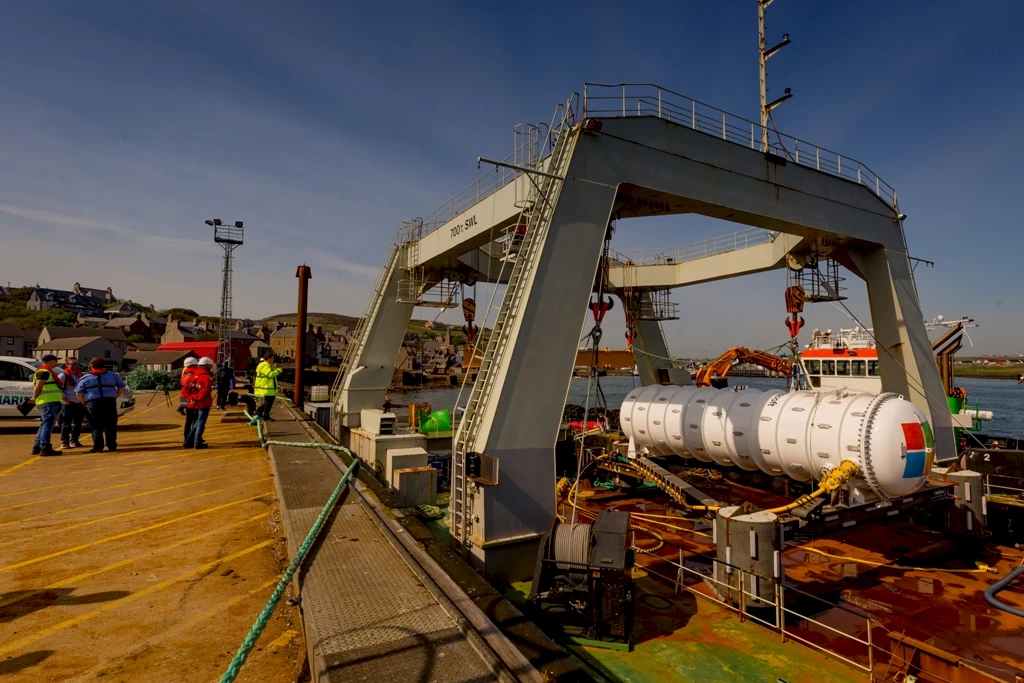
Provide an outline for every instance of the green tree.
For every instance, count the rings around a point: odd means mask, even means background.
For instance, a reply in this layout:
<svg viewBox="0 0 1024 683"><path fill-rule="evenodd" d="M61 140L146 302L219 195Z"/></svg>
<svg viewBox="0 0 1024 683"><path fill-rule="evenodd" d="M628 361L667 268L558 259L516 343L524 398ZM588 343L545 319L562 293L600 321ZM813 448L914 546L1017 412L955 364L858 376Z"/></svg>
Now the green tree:
<svg viewBox="0 0 1024 683"><path fill-rule="evenodd" d="M127 341L131 343L143 343L147 341L143 335L137 334L132 334L127 337Z"/></svg>
<svg viewBox="0 0 1024 683"><path fill-rule="evenodd" d="M201 342L218 341L219 337L217 333L213 332L205 332L201 333L195 337L195 341Z"/></svg>
<svg viewBox="0 0 1024 683"><path fill-rule="evenodd" d="M41 329L46 326L74 326L77 322L77 316L70 312L55 308L42 311L35 311L26 309L23 304L0 302L0 321L16 323L23 329Z"/></svg>
<svg viewBox="0 0 1024 683"><path fill-rule="evenodd" d="M169 316L173 316L178 319L185 318L194 318L198 317L198 312L188 308L175 307L159 312L157 317L165 318Z"/></svg>
<svg viewBox="0 0 1024 683"><path fill-rule="evenodd" d="M9 294L0 295L0 302L18 305L24 308L33 290L31 287L13 288Z"/></svg>

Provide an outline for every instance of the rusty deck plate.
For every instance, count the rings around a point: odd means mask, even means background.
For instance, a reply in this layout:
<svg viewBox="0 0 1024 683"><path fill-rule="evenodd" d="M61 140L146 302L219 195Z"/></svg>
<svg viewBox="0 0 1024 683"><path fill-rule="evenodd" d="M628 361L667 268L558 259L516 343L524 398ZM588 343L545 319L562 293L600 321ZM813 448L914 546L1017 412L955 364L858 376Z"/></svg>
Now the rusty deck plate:
<svg viewBox="0 0 1024 683"><path fill-rule="evenodd" d="M990 544L976 547L966 542L938 545L944 535L915 527L905 515L877 523L867 523L809 538L789 539L782 557L787 585L806 592L809 596L787 595L787 605L821 623L801 622L794 616L787 619L787 631L866 667L869 661L866 647L829 629L834 629L866 641L867 632L866 615L874 619L874 665L880 677L889 663L889 675L907 668L900 655L892 656L899 648L889 633L901 634L935 647L964 662L963 666L1000 680L1013 681L1016 673L1024 676L1024 620L990 607L983 597L986 588L1024 561L1023 551ZM716 549L706 525L686 518L665 493L655 491L639 496L610 497L605 489L582 486L578 504L594 513L606 507L652 515L672 515L676 519L636 522L657 531L667 544L661 551L637 556L640 567L675 579L680 549L713 557ZM702 490L729 505L750 501L765 509L789 502L784 489L772 494L722 479L700 482ZM1024 608L1024 591L1009 589L1000 595L1005 602ZM934 553L911 561L904 557L934 544ZM637 532L636 545L653 548L654 539ZM976 570L977 561L993 568L993 573ZM710 589L691 580L698 590L712 596Z"/></svg>

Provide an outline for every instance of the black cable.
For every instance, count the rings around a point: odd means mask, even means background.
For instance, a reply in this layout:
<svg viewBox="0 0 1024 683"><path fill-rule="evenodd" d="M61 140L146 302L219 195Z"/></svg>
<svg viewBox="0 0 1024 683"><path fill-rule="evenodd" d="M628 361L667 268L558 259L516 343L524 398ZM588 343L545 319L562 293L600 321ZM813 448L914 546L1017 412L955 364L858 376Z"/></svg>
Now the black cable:
<svg viewBox="0 0 1024 683"><path fill-rule="evenodd" d="M984 596L987 602L997 608L1020 617L1024 617L1024 610L1009 605L1000 601L995 597L997 593L1003 590L1013 581L1020 576L1024 575L1024 566L1019 566L1004 577L991 586L985 591Z"/></svg>

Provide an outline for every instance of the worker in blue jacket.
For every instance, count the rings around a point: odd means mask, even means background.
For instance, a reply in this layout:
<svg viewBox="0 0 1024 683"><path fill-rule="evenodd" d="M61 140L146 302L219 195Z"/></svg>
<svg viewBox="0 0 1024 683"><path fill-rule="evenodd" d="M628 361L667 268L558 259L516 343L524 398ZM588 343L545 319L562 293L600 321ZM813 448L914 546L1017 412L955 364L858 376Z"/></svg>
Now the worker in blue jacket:
<svg viewBox="0 0 1024 683"><path fill-rule="evenodd" d="M86 406L92 431L93 444L90 452L95 453L101 452L105 445L110 452L117 451L117 400L125 390L126 385L116 372L109 371L104 368L103 358L95 357L90 360L90 372L80 379L76 387L76 393L79 400Z"/></svg>

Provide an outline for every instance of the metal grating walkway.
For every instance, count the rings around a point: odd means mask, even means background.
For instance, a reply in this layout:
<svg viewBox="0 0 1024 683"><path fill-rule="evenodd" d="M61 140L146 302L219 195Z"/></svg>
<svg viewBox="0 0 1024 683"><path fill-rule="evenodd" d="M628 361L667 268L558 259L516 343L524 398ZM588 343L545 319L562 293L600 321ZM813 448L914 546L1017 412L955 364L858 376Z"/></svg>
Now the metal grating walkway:
<svg viewBox="0 0 1024 683"><path fill-rule="evenodd" d="M329 520L300 577L303 617L313 679L316 683L351 681L474 683L499 680L442 605L434 598L368 513L355 492L351 491ZM282 446L269 447L291 556L304 538L341 476L318 449ZM277 421L266 425L269 440L306 442L310 437L285 407L274 412Z"/></svg>

